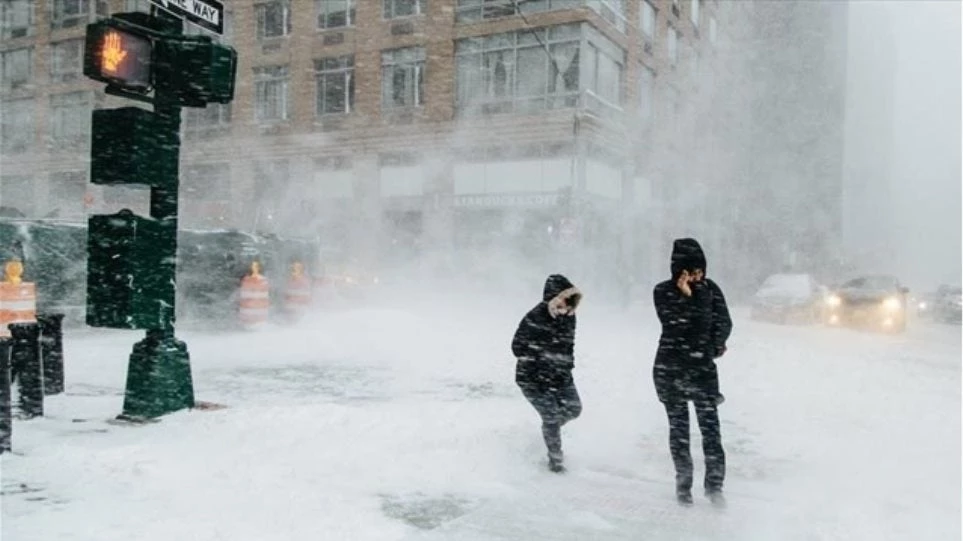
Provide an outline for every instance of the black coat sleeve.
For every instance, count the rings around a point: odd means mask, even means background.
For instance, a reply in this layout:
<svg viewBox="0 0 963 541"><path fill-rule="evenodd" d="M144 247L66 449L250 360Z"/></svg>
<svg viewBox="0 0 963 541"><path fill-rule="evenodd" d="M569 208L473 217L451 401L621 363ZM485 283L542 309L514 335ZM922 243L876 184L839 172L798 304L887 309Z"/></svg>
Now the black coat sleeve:
<svg viewBox="0 0 963 541"><path fill-rule="evenodd" d="M721 355L731 334L733 326L732 320L728 309L726 300L720 287L714 281L709 281L708 283L712 291L712 336L714 351L714 355L717 357Z"/></svg>
<svg viewBox="0 0 963 541"><path fill-rule="evenodd" d="M669 340L679 347L693 351L700 351L704 349L711 334L712 316L712 290L701 283L692 285L692 297L685 297L670 281L655 287L653 299L657 314L662 325L662 340Z"/></svg>

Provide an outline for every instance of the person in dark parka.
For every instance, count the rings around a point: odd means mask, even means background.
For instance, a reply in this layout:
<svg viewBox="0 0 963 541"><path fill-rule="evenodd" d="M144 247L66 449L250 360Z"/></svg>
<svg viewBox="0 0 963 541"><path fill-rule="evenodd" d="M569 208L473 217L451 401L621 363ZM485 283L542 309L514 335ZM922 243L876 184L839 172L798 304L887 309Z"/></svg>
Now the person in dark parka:
<svg viewBox="0 0 963 541"><path fill-rule="evenodd" d="M549 468L555 472L564 472L561 438L561 427L581 414L582 405L572 375L574 364L574 339L576 324L575 311L582 297L581 293L565 276L554 274L547 278L543 291L543 300L529 311L520 322L512 341L512 352L517 359L516 370L516 384L541 417L543 437L548 450Z"/></svg>
<svg viewBox="0 0 963 541"><path fill-rule="evenodd" d="M732 323L722 290L714 281L705 278L706 260L703 250L695 239L685 238L674 241L671 263L672 278L655 286L653 294L656 311L663 328L653 368L653 377L658 397L666 409L670 431L670 449L676 472L676 494L680 503L692 504L693 465L689 442L689 401L693 402L702 438L706 467L704 486L706 495L715 503L723 503L722 490L725 474L725 454L723 450L717 406L722 402L715 360L726 352L726 344L732 329Z"/></svg>

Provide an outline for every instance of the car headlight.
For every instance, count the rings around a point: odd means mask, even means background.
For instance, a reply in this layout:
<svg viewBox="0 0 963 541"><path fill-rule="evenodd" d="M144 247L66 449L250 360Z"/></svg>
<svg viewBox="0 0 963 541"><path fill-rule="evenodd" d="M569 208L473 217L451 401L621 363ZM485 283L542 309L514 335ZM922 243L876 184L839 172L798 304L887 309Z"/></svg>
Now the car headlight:
<svg viewBox="0 0 963 541"><path fill-rule="evenodd" d="M842 303L842 298L837 295L831 295L826 299L826 303L831 307L839 307Z"/></svg>
<svg viewBox="0 0 963 541"><path fill-rule="evenodd" d="M892 311L896 311L900 309L902 305L899 299L890 297L886 299L883 303L884 310Z"/></svg>
<svg viewBox="0 0 963 541"><path fill-rule="evenodd" d="M924 301L925 302L920 302L918 305L918 309L922 310L926 310L928 307L928 303Z"/></svg>

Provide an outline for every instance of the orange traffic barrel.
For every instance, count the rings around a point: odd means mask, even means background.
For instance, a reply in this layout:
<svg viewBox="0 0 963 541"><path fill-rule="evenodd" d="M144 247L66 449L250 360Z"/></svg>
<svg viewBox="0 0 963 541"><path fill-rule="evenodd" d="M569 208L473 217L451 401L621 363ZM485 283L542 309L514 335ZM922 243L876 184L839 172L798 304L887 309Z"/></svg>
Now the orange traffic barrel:
<svg viewBox="0 0 963 541"><path fill-rule="evenodd" d="M304 274L303 264L299 262L295 262L292 267L292 272L285 289L284 298L284 307L286 312L291 315L299 316L305 312L310 305L312 297L311 282L308 276Z"/></svg>
<svg viewBox="0 0 963 541"><path fill-rule="evenodd" d="M251 327L263 325L268 321L270 305L270 285L266 277L260 274L260 263L254 262L251 267L251 273L242 278L239 296L239 319L242 326Z"/></svg>
<svg viewBox="0 0 963 541"><path fill-rule="evenodd" d="M10 337L8 325L12 323L36 323L36 288L34 283L22 282L23 265L19 260L13 260L6 263L4 268L5 274L5 280L0 283L0 337Z"/></svg>

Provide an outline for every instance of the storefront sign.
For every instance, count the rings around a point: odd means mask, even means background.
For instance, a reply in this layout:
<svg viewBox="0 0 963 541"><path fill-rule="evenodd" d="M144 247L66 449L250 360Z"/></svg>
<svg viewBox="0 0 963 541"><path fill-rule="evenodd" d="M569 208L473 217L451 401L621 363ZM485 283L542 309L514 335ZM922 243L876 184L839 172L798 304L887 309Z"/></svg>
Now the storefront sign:
<svg viewBox="0 0 963 541"><path fill-rule="evenodd" d="M521 194L461 195L453 197L453 206L457 208L489 208L512 207L549 207L557 205L559 201L559 194L551 193L547 194Z"/></svg>

